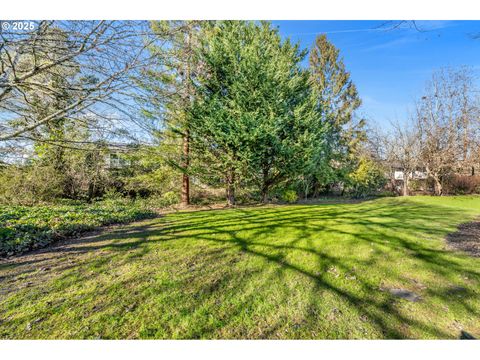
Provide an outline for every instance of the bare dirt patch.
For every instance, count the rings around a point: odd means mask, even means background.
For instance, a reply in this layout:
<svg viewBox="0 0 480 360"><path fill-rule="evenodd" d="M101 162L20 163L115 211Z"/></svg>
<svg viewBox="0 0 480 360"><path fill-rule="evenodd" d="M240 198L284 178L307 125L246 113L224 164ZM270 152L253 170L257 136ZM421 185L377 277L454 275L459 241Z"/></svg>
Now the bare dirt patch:
<svg viewBox="0 0 480 360"><path fill-rule="evenodd" d="M480 221L476 221L463 224L459 226L457 231L453 233L447 235L446 239L449 246L454 249L463 251L471 255L476 257L480 257Z"/></svg>

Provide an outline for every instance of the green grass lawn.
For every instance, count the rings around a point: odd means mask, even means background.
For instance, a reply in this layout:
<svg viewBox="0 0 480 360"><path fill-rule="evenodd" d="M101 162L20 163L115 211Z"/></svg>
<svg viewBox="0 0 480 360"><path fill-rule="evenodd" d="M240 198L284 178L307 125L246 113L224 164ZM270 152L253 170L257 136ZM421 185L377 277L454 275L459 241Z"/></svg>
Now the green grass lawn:
<svg viewBox="0 0 480 360"><path fill-rule="evenodd" d="M413 197L408 199L387 198L359 203L278 206L175 213L96 234L33 254L0 263L0 338L305 338L309 339L458 338L463 330L478 338L480 333L480 259L449 249L443 238L460 224L480 216L480 197ZM388 290L396 288L409 290L420 296L422 300L413 302L393 296Z"/></svg>

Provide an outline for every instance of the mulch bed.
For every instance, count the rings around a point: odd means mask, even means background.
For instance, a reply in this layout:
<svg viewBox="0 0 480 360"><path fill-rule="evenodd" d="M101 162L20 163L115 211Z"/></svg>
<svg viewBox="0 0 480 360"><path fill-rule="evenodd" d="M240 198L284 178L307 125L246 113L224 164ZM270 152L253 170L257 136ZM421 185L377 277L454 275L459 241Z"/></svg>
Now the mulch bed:
<svg viewBox="0 0 480 360"><path fill-rule="evenodd" d="M450 247L459 250L466 252L470 255L477 257L480 257L480 221L476 221L463 224L459 226L457 231L453 233L447 235L446 239Z"/></svg>

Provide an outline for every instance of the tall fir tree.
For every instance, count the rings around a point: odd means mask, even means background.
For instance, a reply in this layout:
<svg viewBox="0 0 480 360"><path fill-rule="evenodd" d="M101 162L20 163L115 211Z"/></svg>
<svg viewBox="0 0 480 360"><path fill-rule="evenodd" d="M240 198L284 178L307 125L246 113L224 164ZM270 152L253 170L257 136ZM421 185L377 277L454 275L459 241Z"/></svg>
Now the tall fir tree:
<svg viewBox="0 0 480 360"><path fill-rule="evenodd" d="M138 82L148 95L148 99L144 104L144 113L147 117L161 119L163 131L159 134L164 142L168 137L175 144L179 145L179 156L168 159L170 164L182 172L181 201L183 205L188 205L190 201L190 146L191 140L188 114L195 96L193 82L200 67L194 63L195 48L198 43L198 35L201 25L200 21L153 21L150 26L156 39L149 47L151 55L156 58L157 67L150 67L144 71Z"/></svg>
<svg viewBox="0 0 480 360"><path fill-rule="evenodd" d="M310 79L311 85L316 97L316 106L324 121L330 125L329 140L329 152L324 157L324 165L318 168L323 168L322 173L315 174L314 187L321 187L335 182L345 177L352 167L356 167L355 160L361 142L365 140L365 120L356 118L355 111L362 105L357 89L350 76L340 55L340 51L328 39L325 34L317 36L309 57ZM325 177L327 173L331 174Z"/></svg>
<svg viewBox="0 0 480 360"><path fill-rule="evenodd" d="M309 60L312 86L318 91L318 105L333 123L337 126L342 126L350 123L353 119L354 111L362 104L356 88L350 77L350 73L346 69L342 58L340 58L340 52L327 38L323 33L316 38L314 46L310 52Z"/></svg>
<svg viewBox="0 0 480 360"><path fill-rule="evenodd" d="M262 201L267 201L270 189L294 176L305 164L306 149L322 130L309 90L308 73L301 68L300 63L306 54L288 40L283 42L278 33L267 21L257 24L253 22L223 21L212 26L202 39L201 56L207 68L204 76L199 78L197 85L198 98L194 108L192 120L195 144L202 147L197 153L206 155L207 173L213 170L224 174L227 200L230 205L235 204L235 188L241 179L244 184L253 184L259 189Z"/></svg>

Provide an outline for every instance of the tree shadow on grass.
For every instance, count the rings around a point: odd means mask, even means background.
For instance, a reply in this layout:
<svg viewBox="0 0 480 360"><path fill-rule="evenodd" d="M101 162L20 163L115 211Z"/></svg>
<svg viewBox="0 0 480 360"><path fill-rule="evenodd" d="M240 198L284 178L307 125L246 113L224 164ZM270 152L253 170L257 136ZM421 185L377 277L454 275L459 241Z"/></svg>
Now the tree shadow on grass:
<svg viewBox="0 0 480 360"><path fill-rule="evenodd" d="M105 309L114 312L123 305L107 297L114 289L127 288L133 283L136 292L132 296L137 303L149 302L151 297L144 295L160 296L167 301L176 300L181 311L171 309L172 316L163 322L145 320L135 337L169 338L248 338L321 337L325 338L362 337L356 328L336 333L336 318L319 305L318 294L327 294L336 298L347 310L352 309L366 319L376 338L407 338L416 333L423 337L452 338L452 332L435 319L429 321L404 311L400 301L381 289L383 283L407 286L413 274L396 273L394 261L407 260L445 286L422 289L422 296L435 298L446 304L452 304L473 316L480 317L478 304L475 300L480 274L473 266L466 266L466 259L442 248L439 241L462 220L463 214L457 210L445 207L384 200L359 204L296 206L275 208L240 209L192 213L180 213L160 219L144 227L98 235L63 246L61 252L73 255L95 254L104 250L100 258L90 257L82 263L61 269L60 281L62 292L78 285L78 270L86 266L98 269L89 279L101 278L113 265L120 268L137 261L139 266L157 250L165 253L152 259L166 261L179 279L170 290L160 286L154 294L148 276L155 276L155 266L131 279L103 283L95 295L105 297ZM301 318L292 324L289 315L267 318L255 301L260 295L267 298L273 283L281 287L293 273L301 283L305 278L311 285L311 304L304 309ZM343 277L353 269L375 269L379 276L356 272L353 288L329 272L333 268ZM447 289L462 277L468 277L471 283L464 293L452 295ZM239 267L251 258L262 260L264 267ZM280 307L289 301L288 290L275 300ZM177 254L178 246L187 252L176 259L167 259L169 252ZM356 248L371 249L372 256L357 256ZM117 320L120 327L128 323L130 314ZM344 244L337 254L331 252L338 242ZM313 259L314 265L301 262L302 257ZM205 321L207 314L213 314L215 321ZM220 300L229 305L224 308L216 303ZM331 328L331 333L320 333L324 328ZM26 317L16 319L21 324L27 321ZM187 326L181 322L184 318L189 318ZM249 288L249 283L257 284L255 289ZM54 248L44 252L56 253ZM29 264L13 265L22 268ZM341 313L336 307L330 311ZM255 326L257 320L264 325Z"/></svg>

